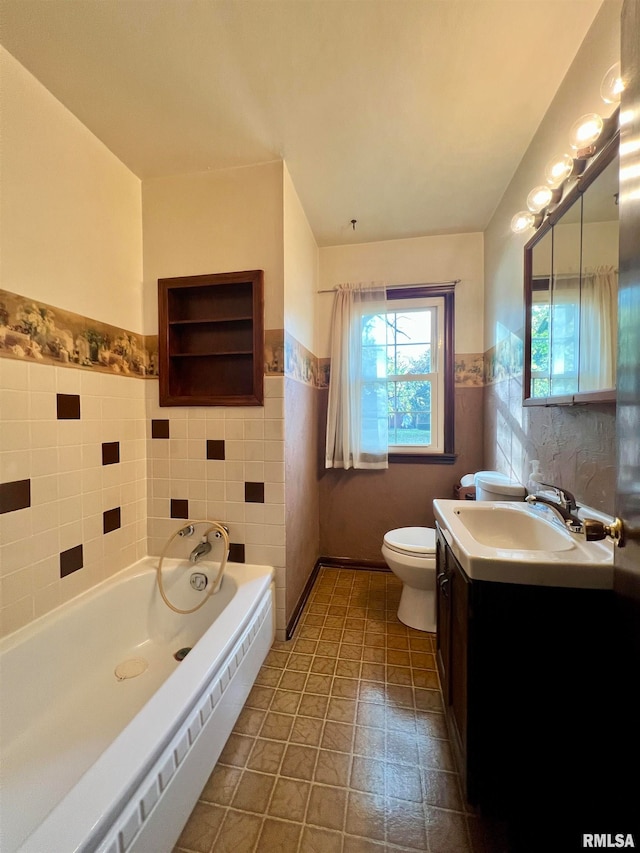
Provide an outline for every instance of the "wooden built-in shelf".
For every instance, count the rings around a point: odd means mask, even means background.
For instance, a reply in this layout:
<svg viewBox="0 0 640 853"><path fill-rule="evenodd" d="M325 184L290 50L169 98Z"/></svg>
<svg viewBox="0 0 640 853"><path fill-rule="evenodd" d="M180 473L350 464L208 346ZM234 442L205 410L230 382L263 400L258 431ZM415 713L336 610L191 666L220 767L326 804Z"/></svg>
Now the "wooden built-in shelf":
<svg viewBox="0 0 640 853"><path fill-rule="evenodd" d="M263 405L264 345L263 308L263 271L248 271L164 279L159 279L159 348L160 406Z"/></svg>

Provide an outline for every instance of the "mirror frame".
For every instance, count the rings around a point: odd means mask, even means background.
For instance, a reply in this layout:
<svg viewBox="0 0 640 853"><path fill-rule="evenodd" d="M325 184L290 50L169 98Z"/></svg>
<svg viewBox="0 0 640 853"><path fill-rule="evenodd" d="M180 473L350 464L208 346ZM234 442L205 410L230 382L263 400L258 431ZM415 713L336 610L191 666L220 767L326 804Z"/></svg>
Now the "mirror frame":
<svg viewBox="0 0 640 853"><path fill-rule="evenodd" d="M565 396L531 397L531 311L533 291L533 250L536 245L564 215L615 158L619 151L620 132L617 128L614 133L559 204L549 214L531 239L524 245L524 292L525 314L524 364L523 377L523 406L558 406L591 403L616 402L616 388L600 391L578 392Z"/></svg>

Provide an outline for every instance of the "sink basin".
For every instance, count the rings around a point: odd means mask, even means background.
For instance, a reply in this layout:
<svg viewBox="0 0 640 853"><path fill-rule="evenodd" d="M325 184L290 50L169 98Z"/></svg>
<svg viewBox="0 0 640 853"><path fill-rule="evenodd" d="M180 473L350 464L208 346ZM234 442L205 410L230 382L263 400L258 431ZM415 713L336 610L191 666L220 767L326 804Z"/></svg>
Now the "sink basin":
<svg viewBox="0 0 640 853"><path fill-rule="evenodd" d="M610 589L613 583L613 543L609 540L587 542L583 535L570 532L555 512L543 504L529 504L525 502L470 502L437 499L433 503L435 517L453 553L470 579L510 583L581 588Z"/></svg>
<svg viewBox="0 0 640 853"><path fill-rule="evenodd" d="M526 512L514 512L501 503L497 505L479 504L475 506L466 506L453 510L475 540L482 544L496 549L525 550L550 550L555 551L568 550L575 547L570 533L557 527L554 522L546 518Z"/></svg>

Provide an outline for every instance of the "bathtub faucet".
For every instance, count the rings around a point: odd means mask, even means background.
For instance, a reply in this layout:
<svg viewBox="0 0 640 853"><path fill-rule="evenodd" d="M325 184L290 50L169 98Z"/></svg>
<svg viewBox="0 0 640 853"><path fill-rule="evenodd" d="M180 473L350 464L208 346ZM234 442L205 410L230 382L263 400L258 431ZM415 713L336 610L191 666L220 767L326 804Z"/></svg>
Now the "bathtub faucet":
<svg viewBox="0 0 640 853"><path fill-rule="evenodd" d="M199 559L210 552L212 547L210 543L205 539L198 544L191 552L189 558L190 562L194 564L201 560Z"/></svg>

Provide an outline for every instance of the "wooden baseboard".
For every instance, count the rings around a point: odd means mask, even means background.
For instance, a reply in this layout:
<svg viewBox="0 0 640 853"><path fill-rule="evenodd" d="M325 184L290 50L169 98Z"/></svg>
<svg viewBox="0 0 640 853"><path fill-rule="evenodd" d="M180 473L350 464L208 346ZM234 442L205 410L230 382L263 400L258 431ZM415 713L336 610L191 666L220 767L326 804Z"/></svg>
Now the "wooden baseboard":
<svg viewBox="0 0 640 853"><path fill-rule="evenodd" d="M294 633L303 611L319 573L322 567L372 571L391 572L385 562L364 560L346 557L328 557L324 556L317 559L286 628L286 640L291 639Z"/></svg>

